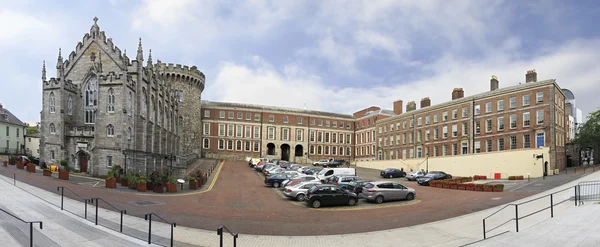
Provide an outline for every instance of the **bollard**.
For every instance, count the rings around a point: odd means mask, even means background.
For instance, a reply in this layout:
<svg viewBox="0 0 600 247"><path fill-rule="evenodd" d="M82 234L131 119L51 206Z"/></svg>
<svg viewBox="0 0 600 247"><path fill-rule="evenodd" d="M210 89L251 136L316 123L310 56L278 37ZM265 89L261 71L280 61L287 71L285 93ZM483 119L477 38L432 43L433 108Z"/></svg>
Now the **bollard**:
<svg viewBox="0 0 600 247"><path fill-rule="evenodd" d="M515 208L515 212L516 218L515 216L516 228L516 232L519 232L519 228L518 221L519 220L518 213L518 206L516 203Z"/></svg>
<svg viewBox="0 0 600 247"><path fill-rule="evenodd" d="M553 218L553 194L550 194L550 205L551 203L550 208L551 214L551 218Z"/></svg>

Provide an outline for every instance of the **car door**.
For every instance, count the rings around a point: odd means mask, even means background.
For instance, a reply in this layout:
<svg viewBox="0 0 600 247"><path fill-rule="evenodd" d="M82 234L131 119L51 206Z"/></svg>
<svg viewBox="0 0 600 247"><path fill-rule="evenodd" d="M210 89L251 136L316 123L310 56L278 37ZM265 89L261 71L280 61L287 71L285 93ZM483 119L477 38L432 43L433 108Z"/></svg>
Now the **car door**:
<svg viewBox="0 0 600 247"><path fill-rule="evenodd" d="M406 198L408 191L407 187L403 186L402 184L396 183L394 185L393 183L394 191L395 195L396 195L395 199L401 199Z"/></svg>
<svg viewBox="0 0 600 247"><path fill-rule="evenodd" d="M378 189L377 190L386 200L395 198L394 197L394 194L392 189L393 187L391 183L384 183L377 185Z"/></svg>
<svg viewBox="0 0 600 247"><path fill-rule="evenodd" d="M337 187L330 187L330 191L332 196L333 196L333 201L332 199L333 204L331 205L342 205L346 204L347 200L348 200L347 197L341 189Z"/></svg>

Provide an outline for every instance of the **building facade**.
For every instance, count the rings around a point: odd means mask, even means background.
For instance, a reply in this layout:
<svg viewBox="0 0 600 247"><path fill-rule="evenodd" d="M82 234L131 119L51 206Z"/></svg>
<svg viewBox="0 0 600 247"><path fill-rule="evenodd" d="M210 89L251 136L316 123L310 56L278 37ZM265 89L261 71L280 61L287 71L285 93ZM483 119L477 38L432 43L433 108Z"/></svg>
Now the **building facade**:
<svg viewBox="0 0 600 247"><path fill-rule="evenodd" d="M382 120L389 117L397 115L394 111L387 110L373 106L357 112L353 114L355 121L355 143L356 141L355 150L355 160L364 161L382 159L377 155L376 148L376 129L375 127L378 120ZM402 102L401 100L394 103L395 107L399 102L400 106L400 115L401 113Z"/></svg>
<svg viewBox="0 0 600 247"><path fill-rule="evenodd" d="M25 154L35 157L39 157L40 153L40 145L41 137L40 133L36 133L30 134L29 133L25 135Z"/></svg>
<svg viewBox="0 0 600 247"><path fill-rule="evenodd" d="M25 124L20 120L1 104L0 105L0 154L21 154L24 152L25 140Z"/></svg>
<svg viewBox="0 0 600 247"><path fill-rule="evenodd" d="M330 158L350 160L354 158L354 117L350 115L268 106L232 103L203 101L202 110L203 136L202 140L204 156L208 158L221 158L231 160L243 160L247 157L265 157L273 159L281 159L299 163L310 163L319 159Z"/></svg>
<svg viewBox="0 0 600 247"><path fill-rule="evenodd" d="M45 62L42 69L43 105L41 116L40 162L55 163L65 160L72 168L98 176L106 175L110 168L118 164L131 171L142 172L172 164L172 156L184 157L200 150L200 145L193 142L188 138L181 138L183 132L200 137L200 124L186 124L194 121L201 106L200 95L204 88L204 75L194 67L159 63L153 64L150 50L146 66L143 66L144 59L141 38L139 42L135 60L130 60L97 25L98 18L94 18L94 24L64 61L59 48L56 77L47 79Z"/></svg>
<svg viewBox="0 0 600 247"><path fill-rule="evenodd" d="M565 142L567 131L565 116L565 95L554 80L537 81L537 72L528 70L525 83L500 89L498 80L494 75L490 82L490 91L466 97L462 88L454 88L451 101L431 106L425 102L419 110L412 109L404 113L377 122L378 153L385 159L408 159L443 156L449 156L506 151L512 150L545 147L550 147L550 157L543 157L548 162L546 170L564 169L566 164L565 157Z"/></svg>

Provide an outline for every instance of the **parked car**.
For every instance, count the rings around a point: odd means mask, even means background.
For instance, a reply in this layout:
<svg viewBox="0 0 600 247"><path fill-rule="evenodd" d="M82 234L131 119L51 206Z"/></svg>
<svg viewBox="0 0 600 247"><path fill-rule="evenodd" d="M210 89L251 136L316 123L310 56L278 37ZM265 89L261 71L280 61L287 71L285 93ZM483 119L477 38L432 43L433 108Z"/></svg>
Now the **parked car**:
<svg viewBox="0 0 600 247"><path fill-rule="evenodd" d="M286 170L287 169L276 167L273 168L265 171L264 170L264 174L267 176L269 176L285 172Z"/></svg>
<svg viewBox="0 0 600 247"><path fill-rule="evenodd" d="M406 178L407 180L412 181L416 181L418 177L421 177L426 175L427 174L423 171L422 171L415 170L408 173L407 172Z"/></svg>
<svg viewBox="0 0 600 247"><path fill-rule="evenodd" d="M355 181L348 183L350 184L348 185L353 187L354 194L355 193L360 196L363 190L363 187L367 184L373 181L367 180L358 180L360 181Z"/></svg>
<svg viewBox="0 0 600 247"><path fill-rule="evenodd" d="M276 174L271 176L265 177L264 183L268 186L272 186L276 188L278 188L281 184L284 181L292 177L292 175L284 174Z"/></svg>
<svg viewBox="0 0 600 247"><path fill-rule="evenodd" d="M320 183L319 179L315 176L313 175L307 175L303 174L298 176L297 176L285 181L282 183L282 187L295 185L295 184L303 182L313 181L317 181Z"/></svg>
<svg viewBox="0 0 600 247"><path fill-rule="evenodd" d="M373 201L377 203L381 203L385 201L396 200L413 200L417 192L413 189L405 186L399 183L390 181L374 181L376 182L371 182L365 185L362 191L361 196L369 201Z"/></svg>
<svg viewBox="0 0 600 247"><path fill-rule="evenodd" d="M327 184L333 184L336 179L337 181L337 176L332 176L330 177L329 177L323 180L319 180L322 182L320 183Z"/></svg>
<svg viewBox="0 0 600 247"><path fill-rule="evenodd" d="M359 176L337 176L333 181L332 179L333 184L340 186L340 185L349 184L350 182L362 180Z"/></svg>
<svg viewBox="0 0 600 247"><path fill-rule="evenodd" d="M321 159L321 160L314 162L313 161L313 166L322 166L328 163L329 161L326 159Z"/></svg>
<svg viewBox="0 0 600 247"><path fill-rule="evenodd" d="M338 160L334 160L327 162L329 163L324 164L323 167L342 167L346 165L346 161L341 159L336 159Z"/></svg>
<svg viewBox="0 0 600 247"><path fill-rule="evenodd" d="M320 184L320 182L316 181L307 181L309 182L304 182L291 186L286 187L284 191L284 195L290 198L294 198L298 201L304 201L305 197L309 190L309 189L318 184Z"/></svg>
<svg viewBox="0 0 600 247"><path fill-rule="evenodd" d="M305 172L311 168L307 166L304 166L299 168L298 167L297 171L302 173L305 174L307 173Z"/></svg>
<svg viewBox="0 0 600 247"><path fill-rule="evenodd" d="M323 169L321 168L311 168L307 170L304 173L308 175L316 175Z"/></svg>
<svg viewBox="0 0 600 247"><path fill-rule="evenodd" d="M335 175L338 176L353 176L357 175L356 173L356 169L354 168L324 168L324 169L320 171L317 175L317 177L323 181L328 178Z"/></svg>
<svg viewBox="0 0 600 247"><path fill-rule="evenodd" d="M290 170L296 171L303 166L299 165L300 164L292 164L288 166L287 169Z"/></svg>
<svg viewBox="0 0 600 247"><path fill-rule="evenodd" d="M431 171L424 176L417 178L417 183L420 185L424 185L429 186L429 182L433 180L441 180L446 179L450 179L453 177L449 174L444 173L446 172L436 171Z"/></svg>
<svg viewBox="0 0 600 247"><path fill-rule="evenodd" d="M314 185L308 192L306 196L306 201L308 206L315 208L319 208L322 206L346 205L355 206L358 202L358 197L355 193L348 191L344 191L338 187L334 185Z"/></svg>
<svg viewBox="0 0 600 247"><path fill-rule="evenodd" d="M406 174L403 170L395 168L388 168L384 170L383 169L380 173L380 176L386 178L405 177L406 175Z"/></svg>

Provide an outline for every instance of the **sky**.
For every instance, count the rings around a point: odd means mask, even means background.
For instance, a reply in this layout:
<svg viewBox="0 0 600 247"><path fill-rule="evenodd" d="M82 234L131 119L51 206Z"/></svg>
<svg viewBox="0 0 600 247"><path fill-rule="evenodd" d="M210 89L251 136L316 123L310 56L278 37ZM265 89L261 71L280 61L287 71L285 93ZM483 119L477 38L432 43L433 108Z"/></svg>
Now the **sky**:
<svg viewBox="0 0 600 247"><path fill-rule="evenodd" d="M394 101L401 99L406 103L430 96L432 104L450 101L453 88L462 86L466 96L488 91L491 75L497 75L501 87L508 87L525 81L526 70L536 69L539 80L556 79L561 88L568 88L575 94L577 107L586 115L600 106L600 43L600 2L591 0L565 1L544 0L514 1L491 0L487 1L371 0L310 0L302 1L234 0L212 1L190 0L118 0L96 1L88 0L42 1L24 0L14 1L0 0L0 75L0 103L23 121L39 121L41 106L41 62L46 61L49 78L56 75L56 61L59 47L67 57L90 28L96 15L98 24L121 50L127 49L131 59L141 37L146 58L151 48L153 60L197 66L206 76L206 87L201 98L208 100L303 108L349 114L373 105L391 110Z"/></svg>

